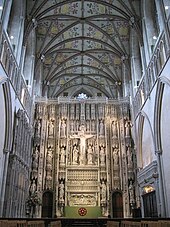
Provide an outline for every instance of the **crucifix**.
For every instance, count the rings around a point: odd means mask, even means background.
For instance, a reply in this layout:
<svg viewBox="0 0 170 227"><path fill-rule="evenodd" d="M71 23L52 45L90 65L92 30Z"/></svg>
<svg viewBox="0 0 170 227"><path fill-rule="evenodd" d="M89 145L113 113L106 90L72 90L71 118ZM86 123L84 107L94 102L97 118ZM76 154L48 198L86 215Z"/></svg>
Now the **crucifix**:
<svg viewBox="0 0 170 227"><path fill-rule="evenodd" d="M86 135L85 132L85 126L83 125L80 126L80 131L78 131L78 135L73 135L69 137L72 138L76 138L80 139L80 154L79 159L80 165L86 164L85 163L85 158L86 158L85 156L86 152L85 154L86 148L86 139L92 138L94 135Z"/></svg>

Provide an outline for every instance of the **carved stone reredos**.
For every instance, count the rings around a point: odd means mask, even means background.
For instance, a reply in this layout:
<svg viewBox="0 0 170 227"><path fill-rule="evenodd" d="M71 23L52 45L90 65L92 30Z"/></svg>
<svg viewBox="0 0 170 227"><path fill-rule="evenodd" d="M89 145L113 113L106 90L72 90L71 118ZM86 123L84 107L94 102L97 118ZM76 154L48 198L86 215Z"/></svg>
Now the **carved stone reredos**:
<svg viewBox="0 0 170 227"><path fill-rule="evenodd" d="M34 141L38 141L39 150L38 169L37 175L39 184L37 188L42 194L44 190L51 190L54 194L54 198L57 202L55 209L62 217L63 213L63 206L81 205L86 206L101 206L103 216L110 211L110 190L129 191L128 177L131 170L133 174L132 156L132 152L127 149L130 143L131 145L130 120L128 115L129 111L129 107L128 103L111 103L92 103L88 100L82 103L74 100L72 102L64 103L37 103L35 111L35 133ZM135 198L132 199L132 191L128 201L133 202ZM128 208L129 203L125 204ZM128 151L128 159L126 157Z"/></svg>

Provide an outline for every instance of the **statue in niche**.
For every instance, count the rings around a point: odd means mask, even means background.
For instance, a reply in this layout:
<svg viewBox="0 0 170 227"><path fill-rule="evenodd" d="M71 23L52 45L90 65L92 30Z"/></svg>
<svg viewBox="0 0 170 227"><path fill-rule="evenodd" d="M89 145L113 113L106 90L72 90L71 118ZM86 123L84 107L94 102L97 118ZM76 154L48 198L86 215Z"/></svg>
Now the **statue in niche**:
<svg viewBox="0 0 170 227"><path fill-rule="evenodd" d="M104 127L103 120L100 120L99 127L99 134L100 136L104 135Z"/></svg>
<svg viewBox="0 0 170 227"><path fill-rule="evenodd" d="M87 160L88 164L93 164L93 150L91 145L89 145L87 151Z"/></svg>
<svg viewBox="0 0 170 227"><path fill-rule="evenodd" d="M61 135L60 133L61 137L66 137L66 124L64 118L61 123Z"/></svg>
<svg viewBox="0 0 170 227"><path fill-rule="evenodd" d="M52 153L52 147L51 146L48 148L46 160L47 164L51 164L52 166L52 155L53 151Z"/></svg>
<svg viewBox="0 0 170 227"><path fill-rule="evenodd" d="M101 188L101 201L104 202L106 201L106 191L107 193L106 189L107 190L106 187L105 183L106 182L102 181Z"/></svg>
<svg viewBox="0 0 170 227"><path fill-rule="evenodd" d="M61 147L60 154L60 163L65 163L65 151L64 147Z"/></svg>
<svg viewBox="0 0 170 227"><path fill-rule="evenodd" d="M54 135L54 123L51 119L49 122L48 128L49 132L48 136L49 134L49 136Z"/></svg>
<svg viewBox="0 0 170 227"><path fill-rule="evenodd" d="M113 146L113 155L114 165L118 165L119 163L119 150L117 144L114 148Z"/></svg>
<svg viewBox="0 0 170 227"><path fill-rule="evenodd" d="M36 191L36 186L37 188L36 183L34 178L31 184L30 191L32 194Z"/></svg>
<svg viewBox="0 0 170 227"><path fill-rule="evenodd" d="M39 153L38 148L36 145L35 150L33 153L32 158L33 156L33 161L32 165L33 169L37 169L38 167L38 163Z"/></svg>
<svg viewBox="0 0 170 227"><path fill-rule="evenodd" d="M86 139L91 138L94 136L92 135L86 135L85 133L85 129L84 125L81 125L80 130L78 133L78 135L73 135L69 137L71 138L75 138L73 139L77 138L80 139L80 158L79 162L80 160L80 165L85 163L85 158L86 160L85 156L86 146Z"/></svg>
<svg viewBox="0 0 170 227"><path fill-rule="evenodd" d="M64 184L62 180L61 183L59 185L59 200L60 202L64 201Z"/></svg>
<svg viewBox="0 0 170 227"><path fill-rule="evenodd" d="M127 120L126 119L125 128L125 135L126 137L130 137L130 133L131 125L129 121Z"/></svg>
<svg viewBox="0 0 170 227"><path fill-rule="evenodd" d="M75 145L73 149L73 164L78 164L78 160L79 152L76 145Z"/></svg>
<svg viewBox="0 0 170 227"><path fill-rule="evenodd" d="M117 123L118 122L114 121L112 123L112 133L113 137L117 137L118 133L117 132Z"/></svg>
<svg viewBox="0 0 170 227"><path fill-rule="evenodd" d="M101 165L104 165L105 163L105 150L103 146L101 146L100 151L100 159Z"/></svg>

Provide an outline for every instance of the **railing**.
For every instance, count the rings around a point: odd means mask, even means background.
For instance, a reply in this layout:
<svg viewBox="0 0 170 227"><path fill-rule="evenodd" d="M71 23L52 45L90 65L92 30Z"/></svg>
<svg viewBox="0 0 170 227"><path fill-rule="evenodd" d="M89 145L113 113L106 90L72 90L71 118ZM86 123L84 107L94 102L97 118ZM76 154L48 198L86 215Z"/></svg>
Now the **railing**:
<svg viewBox="0 0 170 227"><path fill-rule="evenodd" d="M152 57L144 75L143 76L138 87L138 89L135 96L133 100L134 114L135 118L136 117L146 100L149 96L155 83L161 72L166 63L166 61L168 58L170 53L168 51L168 44L166 43L165 34L164 32L163 32L158 41L155 47Z"/></svg>
<svg viewBox="0 0 170 227"><path fill-rule="evenodd" d="M28 115L29 117L31 114L31 110L32 102L30 94L29 94L27 86L23 77L21 73L21 71L17 63L12 49L9 41L7 36L4 31L2 34L2 39L0 51L0 57L2 65L6 73L6 74L10 81L16 93L18 98L23 106L23 107Z"/></svg>

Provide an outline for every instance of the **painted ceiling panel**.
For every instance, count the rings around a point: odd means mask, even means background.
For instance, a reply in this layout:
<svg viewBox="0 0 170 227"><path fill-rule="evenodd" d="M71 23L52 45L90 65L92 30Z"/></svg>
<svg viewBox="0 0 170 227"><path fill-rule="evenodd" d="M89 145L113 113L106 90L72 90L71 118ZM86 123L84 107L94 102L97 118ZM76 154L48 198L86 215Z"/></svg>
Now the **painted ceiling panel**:
<svg viewBox="0 0 170 227"><path fill-rule="evenodd" d="M117 96L118 90L122 92L122 86L124 78L122 69L125 67L130 68L128 59L130 55L130 32L133 23L136 23L136 27L139 27L138 20L138 16L139 2L128 0L70 0L27 0L27 16L28 20L27 29L27 35L34 27L36 35L36 66L37 78L40 71L39 67L41 67L43 90L48 89L48 96L51 97L59 95L66 91L72 95L76 85L86 90L90 87L95 91L99 90L102 94L112 98ZM119 84L119 88L115 87ZM126 70L129 74L127 77L131 74Z"/></svg>

